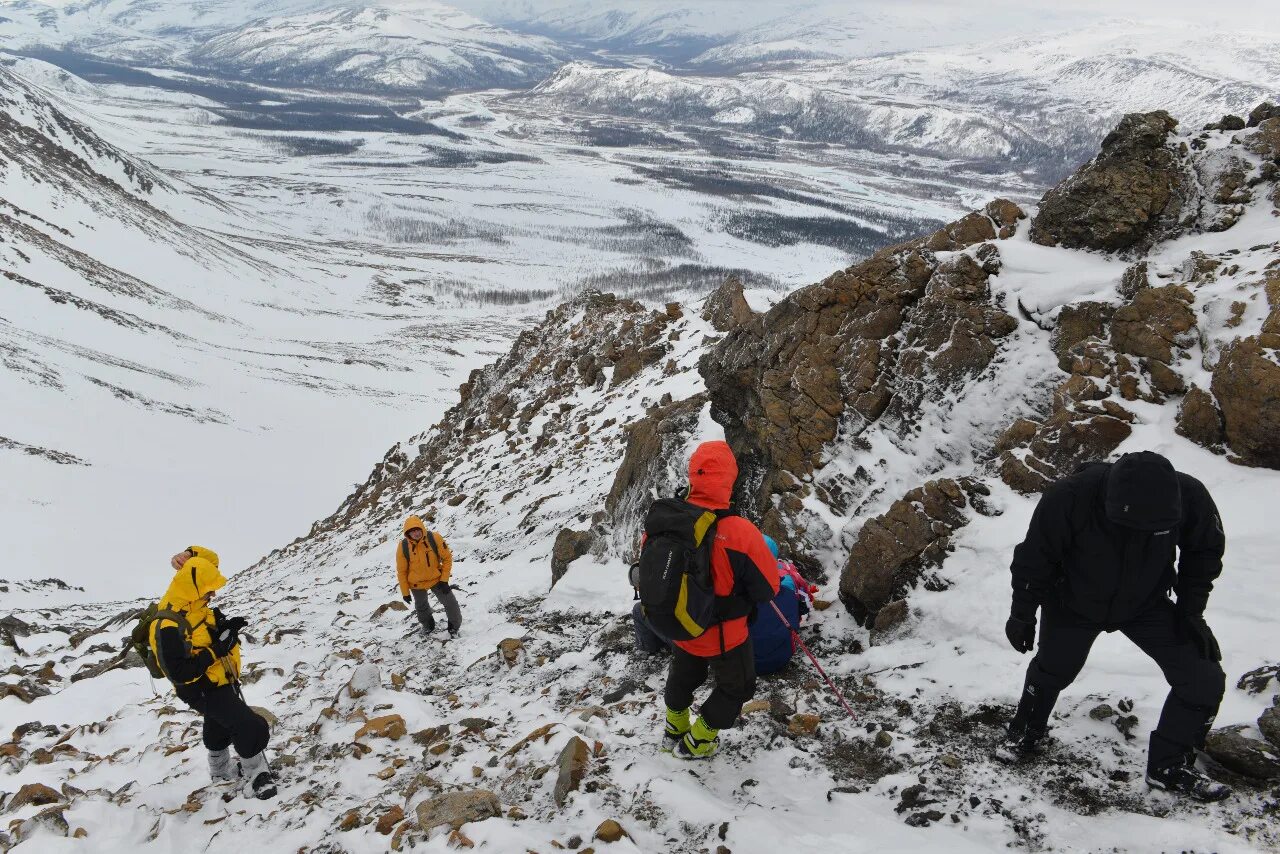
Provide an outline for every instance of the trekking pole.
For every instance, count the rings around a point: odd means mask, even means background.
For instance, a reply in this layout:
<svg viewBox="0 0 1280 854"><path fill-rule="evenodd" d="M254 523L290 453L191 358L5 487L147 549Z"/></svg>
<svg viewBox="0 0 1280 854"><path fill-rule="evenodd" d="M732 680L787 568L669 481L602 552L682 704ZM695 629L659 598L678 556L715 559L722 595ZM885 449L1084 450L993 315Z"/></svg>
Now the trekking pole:
<svg viewBox="0 0 1280 854"><path fill-rule="evenodd" d="M843 707L853 720L857 721L857 716L838 688L826 673L816 658L801 638L796 628L792 626L778 607L776 602L770 601L770 605L779 618L790 631L793 637L799 644Z"/></svg>

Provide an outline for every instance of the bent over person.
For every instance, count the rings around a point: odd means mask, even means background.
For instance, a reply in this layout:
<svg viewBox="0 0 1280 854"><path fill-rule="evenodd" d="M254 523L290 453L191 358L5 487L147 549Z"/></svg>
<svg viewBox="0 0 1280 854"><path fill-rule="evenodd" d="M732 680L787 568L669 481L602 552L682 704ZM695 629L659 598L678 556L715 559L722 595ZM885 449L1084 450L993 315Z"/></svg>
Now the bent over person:
<svg viewBox="0 0 1280 854"><path fill-rule="evenodd" d="M400 593L405 603L412 601L423 630L429 634L435 630L435 622L430 603L429 594L434 595L445 609L449 637L457 637L462 621L460 608L449 582L452 569L452 554L445 540L436 532L427 530L421 518L417 516L410 516L403 525L404 536L396 549L396 563Z"/></svg>
<svg viewBox="0 0 1280 854"><path fill-rule="evenodd" d="M664 697L666 708L663 749L685 759L708 759L719 747L719 730L734 727L743 706L755 693L756 674L747 616L774 597L780 584L775 560L756 525L730 511L731 494L738 475L737 462L728 444L722 441L704 442L694 452L689 463L690 490L686 500L657 501L647 515L640 564L640 589L645 615L674 641ZM715 683L695 722L689 721L694 694L707 680L709 672ZM671 571L674 564L690 567L685 574ZM701 572L706 585L690 579ZM704 597L701 609L695 600Z"/></svg>
<svg viewBox="0 0 1280 854"><path fill-rule="evenodd" d="M1146 778L1148 785L1203 800L1223 799L1232 791L1195 768L1196 750L1202 748L1226 689L1219 647L1203 616L1215 580L1221 572L1226 539L1219 514L1206 488L1197 479L1177 471L1167 459L1151 451L1123 455L1115 464L1095 463L1050 486L1041 498L1024 541L1015 550L1012 565L1013 603L1005 634L1016 651L1027 653L1034 646L1037 609L1041 614L1038 649L1027 671L1024 690L1004 744L996 752L996 758L1013 763L1037 753L1058 694L1072 683L1085 664L1091 645L1101 632L1121 631L1160 667L1171 689L1151 737Z"/></svg>
<svg viewBox="0 0 1280 854"><path fill-rule="evenodd" d="M248 623L244 618L227 618L209 603L226 582L217 565L217 555L208 549L192 548L174 557L174 563L185 556L150 622L150 647L161 670L174 685L178 697L203 716L203 741L207 749L212 782L233 782L242 776L248 793L263 800L276 795L276 782L267 764L265 751L270 735L269 723L246 704L239 691L240 655L239 631ZM230 749L233 745L240 762L233 763Z"/></svg>

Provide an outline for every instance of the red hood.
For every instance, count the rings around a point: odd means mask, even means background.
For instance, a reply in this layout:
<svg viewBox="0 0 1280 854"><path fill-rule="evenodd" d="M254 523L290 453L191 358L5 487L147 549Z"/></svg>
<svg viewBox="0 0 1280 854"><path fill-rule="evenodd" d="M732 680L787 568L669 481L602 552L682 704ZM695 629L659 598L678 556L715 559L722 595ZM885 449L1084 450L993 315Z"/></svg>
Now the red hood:
<svg viewBox="0 0 1280 854"><path fill-rule="evenodd" d="M738 466L733 452L725 441L703 442L694 452L689 463L690 493L687 500L691 503L710 509L725 509L729 507L734 484L738 476Z"/></svg>

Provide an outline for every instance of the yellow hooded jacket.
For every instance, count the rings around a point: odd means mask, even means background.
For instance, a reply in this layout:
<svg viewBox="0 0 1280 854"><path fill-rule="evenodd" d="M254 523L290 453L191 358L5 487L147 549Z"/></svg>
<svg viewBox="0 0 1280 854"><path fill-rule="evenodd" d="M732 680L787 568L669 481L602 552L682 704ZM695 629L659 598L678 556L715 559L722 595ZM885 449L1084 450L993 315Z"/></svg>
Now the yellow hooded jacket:
<svg viewBox="0 0 1280 854"><path fill-rule="evenodd" d="M430 531L418 516L409 516L404 525L403 531L405 536L396 546L396 565L401 596L408 596L410 589L429 589L439 582L449 580L452 567L452 554L443 537ZM416 543L408 538L408 532L415 528L424 530L424 537ZM428 540L432 536L439 553L439 559ZM404 559L406 543L408 547L408 560Z"/></svg>
<svg viewBox="0 0 1280 854"><path fill-rule="evenodd" d="M223 587L227 582L217 566L217 556L209 550L192 547L193 552L199 549L198 555L187 560L173 578L159 604L160 610L171 610L184 615L191 630L190 637L193 655L203 649L211 649L212 631L216 624L216 619L204 596ZM237 644L226 658L233 670L229 676L221 660L215 657L203 675L216 686L227 685L240 674L240 648ZM150 645L158 660L162 660L157 638L158 631L167 626L177 627L173 619L161 618L153 621L150 628Z"/></svg>

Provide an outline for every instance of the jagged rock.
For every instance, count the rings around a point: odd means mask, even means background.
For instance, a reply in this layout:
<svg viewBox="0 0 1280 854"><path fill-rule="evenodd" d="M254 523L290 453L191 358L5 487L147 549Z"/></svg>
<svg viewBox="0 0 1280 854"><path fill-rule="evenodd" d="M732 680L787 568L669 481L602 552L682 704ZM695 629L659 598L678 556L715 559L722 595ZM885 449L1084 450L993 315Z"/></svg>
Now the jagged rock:
<svg viewBox="0 0 1280 854"><path fill-rule="evenodd" d="M595 541L595 536L589 531L576 531L566 528L560 531L553 546L551 557L551 585L554 586L566 572L570 563L588 554Z"/></svg>
<svg viewBox="0 0 1280 854"><path fill-rule="evenodd" d="M1089 711L1089 717L1095 720L1102 721L1106 720L1115 716L1116 712L1112 706L1106 703L1103 703L1096 706Z"/></svg>
<svg viewBox="0 0 1280 854"><path fill-rule="evenodd" d="M11 812L30 805L40 806L65 802L65 798L57 791L41 783L29 783L20 787L18 791L8 803L6 809Z"/></svg>
<svg viewBox="0 0 1280 854"><path fill-rule="evenodd" d="M1262 158L1269 161L1280 163L1280 117L1273 117L1262 121L1257 126L1257 130L1247 137L1244 142L1245 148Z"/></svg>
<svg viewBox="0 0 1280 854"><path fill-rule="evenodd" d="M1211 395L1197 386L1193 385L1182 401L1177 418L1176 432L1207 449L1220 450L1225 440L1225 436L1222 415Z"/></svg>
<svg viewBox="0 0 1280 854"><path fill-rule="evenodd" d="M594 839L607 843L614 843L619 841L624 837L630 839L631 837L616 820L611 819L607 819L599 824L593 835Z"/></svg>
<svg viewBox="0 0 1280 854"><path fill-rule="evenodd" d="M490 791L477 789L464 791L448 792L419 803L415 809L419 827L428 834L436 827L447 826L456 831L466 823L483 821L501 815L501 804L496 794Z"/></svg>
<svg viewBox="0 0 1280 854"><path fill-rule="evenodd" d="M370 663L362 663L355 668L346 686L346 690L349 696L354 699L362 698L371 691L381 687L380 671L376 664Z"/></svg>
<svg viewBox="0 0 1280 854"><path fill-rule="evenodd" d="M735 276L730 276L714 291L706 298L700 315L719 332L726 332L750 324L756 319L756 315L745 298L741 280Z"/></svg>
<svg viewBox="0 0 1280 854"><path fill-rule="evenodd" d="M558 773L554 789L555 802L559 806L563 806L570 792L577 791L587 770L590 758L590 748L581 738L574 736L563 748L557 760Z"/></svg>
<svg viewBox="0 0 1280 854"><path fill-rule="evenodd" d="M52 692L32 679L27 679L15 684L0 683L0 699L10 696L14 696L23 702L28 704L38 697L47 696Z"/></svg>
<svg viewBox="0 0 1280 854"><path fill-rule="evenodd" d="M684 452L688 437L697 427L699 415L706 403L706 395L699 395L648 411L646 416L628 427L626 450L605 502L605 511L611 522L610 529L613 549L630 559L637 550L644 512L655 497L675 494L678 485L685 481Z"/></svg>
<svg viewBox="0 0 1280 854"><path fill-rule="evenodd" d="M499 642L497 646L500 655L508 667L513 667L518 661L524 647L522 640L515 638L508 638Z"/></svg>
<svg viewBox="0 0 1280 854"><path fill-rule="evenodd" d="M817 715L802 713L798 713L792 716L788 726L788 731L794 736L811 736L815 735L821 722L821 718Z"/></svg>
<svg viewBox="0 0 1280 854"><path fill-rule="evenodd" d="M1221 411L1227 445L1240 461L1248 465L1280 469L1280 364L1277 359L1277 352L1280 348L1280 334L1264 334L1248 337L1229 344L1213 372L1212 391Z"/></svg>
<svg viewBox="0 0 1280 854"><path fill-rule="evenodd" d="M1205 125L1204 130L1233 131L1244 129L1246 125L1245 119L1239 116L1231 114L1226 114L1217 122Z"/></svg>
<svg viewBox="0 0 1280 854"><path fill-rule="evenodd" d="M71 830L64 814L65 804L48 808L37 813L17 826L13 836L15 842L21 842L31 839L38 831L64 837L68 836Z"/></svg>
<svg viewBox="0 0 1280 854"><path fill-rule="evenodd" d="M358 741L363 738L372 737L384 738L392 740L398 740L407 734L407 727L403 718L398 714L390 714L369 719L356 733L354 738Z"/></svg>
<svg viewBox="0 0 1280 854"><path fill-rule="evenodd" d="M397 805L392 807L380 816L375 826L376 832L382 835L390 835L397 825L406 818L403 809Z"/></svg>
<svg viewBox="0 0 1280 854"><path fill-rule="evenodd" d="M1099 155L1043 197L1031 227L1031 239L1039 244L1114 251L1151 244L1163 224L1176 223L1181 211L1185 181L1177 153L1167 144L1167 137L1178 125L1164 110L1150 113L1126 115L1104 140Z"/></svg>
<svg viewBox="0 0 1280 854"><path fill-rule="evenodd" d="M1247 121L1247 127L1256 127L1266 120L1280 117L1280 106L1269 102L1263 102L1256 107L1251 111Z"/></svg>
<svg viewBox="0 0 1280 854"><path fill-rule="evenodd" d="M251 710L255 712L266 721L271 732L275 732L278 726L279 721L275 714L264 707L260 706L250 706Z"/></svg>
<svg viewBox="0 0 1280 854"><path fill-rule="evenodd" d="M935 251L956 251L981 242L995 239L997 235L994 224L990 218L984 214L975 211L954 222L943 227L925 240L925 248Z"/></svg>
<svg viewBox="0 0 1280 854"><path fill-rule="evenodd" d="M1194 336L1188 336L1196 326L1195 312L1190 308L1195 299L1187 288L1172 285L1159 288L1141 289L1130 303L1116 310L1111 326L1112 346L1118 352L1153 359L1166 364L1173 363L1174 347L1184 347L1192 343Z"/></svg>
<svg viewBox="0 0 1280 854"><path fill-rule="evenodd" d="M401 600L395 600L395 601L384 603L374 610L369 619L376 620L388 611L407 611L409 606Z"/></svg>
<svg viewBox="0 0 1280 854"><path fill-rule="evenodd" d="M905 599L898 599L888 603L878 611L873 624L874 630L879 633L889 632L904 623L909 615L909 608Z"/></svg>
<svg viewBox="0 0 1280 854"><path fill-rule="evenodd" d="M1257 694L1267 691L1273 679L1280 687L1280 664L1269 664L1258 667L1244 674L1238 679L1236 687L1250 694ZM15 732L15 741L19 737Z"/></svg>
<svg viewBox="0 0 1280 854"><path fill-rule="evenodd" d="M1018 222L1026 218L1026 214L1020 206L1006 198L998 198L985 205L984 212L991 218L997 229L997 238L1006 239L1013 236L1016 231Z"/></svg>
<svg viewBox="0 0 1280 854"><path fill-rule="evenodd" d="M95 678L116 669L125 669L144 666L144 662L133 648L129 647L118 655L114 656L92 665L85 665L69 678L72 683L91 678Z"/></svg>
<svg viewBox="0 0 1280 854"><path fill-rule="evenodd" d="M1150 287L1148 261L1139 261L1127 268L1124 273L1117 289L1119 294L1127 300L1133 300L1140 291Z"/></svg>
<svg viewBox="0 0 1280 854"><path fill-rule="evenodd" d="M467 717L458 721L459 726L465 731L471 732L476 731L481 731L491 728L497 724L493 721L485 718Z"/></svg>
<svg viewBox="0 0 1280 854"><path fill-rule="evenodd" d="M14 615L11 614L0 619L0 629L1 629L16 637L28 637L34 630L32 626Z"/></svg>
<svg viewBox="0 0 1280 854"><path fill-rule="evenodd" d="M943 479L929 482L912 490L892 505L888 512L865 523L851 550L840 580L840 595L846 606L862 626L874 623L880 610L898 594L913 585L923 569L940 564L948 549L951 533L969 521L964 511L968 505L964 489L955 480Z"/></svg>
<svg viewBox="0 0 1280 854"><path fill-rule="evenodd" d="M1070 371L1071 356L1069 351L1077 345L1089 338L1103 338L1116 311L1115 307L1107 303L1087 301L1065 306L1060 310L1055 328L1051 336L1051 345L1063 370Z"/></svg>
<svg viewBox="0 0 1280 854"><path fill-rule="evenodd" d="M1257 722L1259 730L1275 749L1280 750L1280 705L1274 705L1262 713Z"/></svg>
<svg viewBox="0 0 1280 854"><path fill-rule="evenodd" d="M423 747L428 747L446 737L449 732L449 724L443 724L438 726L425 728L412 734L413 741Z"/></svg>
<svg viewBox="0 0 1280 854"><path fill-rule="evenodd" d="M1254 779L1268 780L1280 779L1280 752L1271 744L1244 736L1245 724L1213 730L1206 739L1205 750L1215 761L1235 772Z"/></svg>

